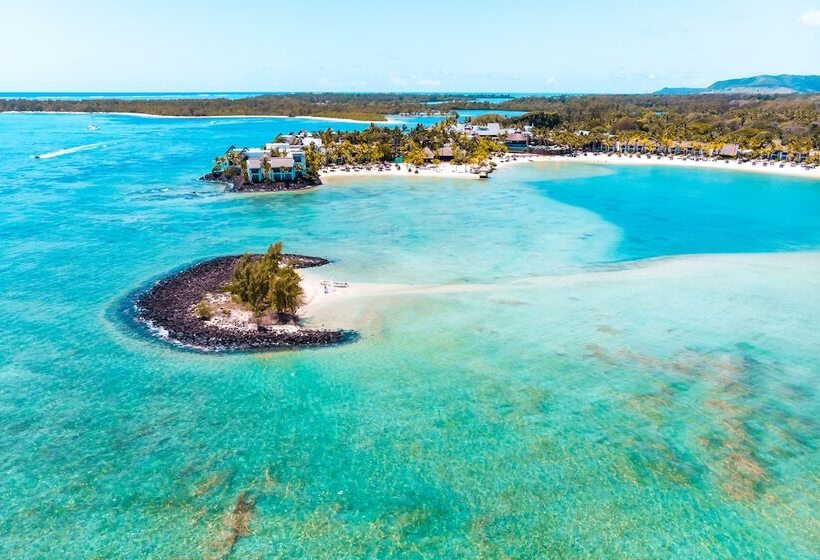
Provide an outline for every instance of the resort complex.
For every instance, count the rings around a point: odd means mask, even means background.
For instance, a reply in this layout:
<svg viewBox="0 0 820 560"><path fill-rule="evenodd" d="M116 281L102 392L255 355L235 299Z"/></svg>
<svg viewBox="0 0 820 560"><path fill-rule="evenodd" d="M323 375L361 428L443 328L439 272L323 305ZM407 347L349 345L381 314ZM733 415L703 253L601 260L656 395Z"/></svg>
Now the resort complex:
<svg viewBox="0 0 820 560"><path fill-rule="evenodd" d="M2 5L0 90L0 560L585 560L589 559L820 560L820 212L820 1L516 2L469 0L258 2L125 2L36 0Z"/></svg>
<svg viewBox="0 0 820 560"><path fill-rule="evenodd" d="M678 135L673 128L662 128L655 135L630 129L618 131L621 121L611 126L588 129L569 129L560 126L561 119L556 114L533 112L514 117L493 120L493 114L459 120L457 113L443 118L433 125L399 126L378 126L373 124L361 130L341 131L330 129L283 133L259 148L231 146L222 156L216 156L212 171L203 178L231 184L234 190L286 190L316 186L322 176L348 172L371 171L404 171L417 174L421 171L435 170L486 177L500 164L516 160L518 156L602 156L694 162L735 160L740 164L748 162L750 166L791 165L813 171L820 162L820 150L804 139L761 138L756 148L745 148L737 143L721 142L718 135L709 141L673 139Z"/></svg>
<svg viewBox="0 0 820 560"><path fill-rule="evenodd" d="M223 173L234 167L239 169L247 181L256 183L267 182L289 182L297 180L316 172L314 168L309 168L306 158L306 150L321 149L321 139L302 133L298 135L292 134L278 136L273 142L265 144L262 148L242 148L230 147L223 156L216 158L212 173Z"/></svg>

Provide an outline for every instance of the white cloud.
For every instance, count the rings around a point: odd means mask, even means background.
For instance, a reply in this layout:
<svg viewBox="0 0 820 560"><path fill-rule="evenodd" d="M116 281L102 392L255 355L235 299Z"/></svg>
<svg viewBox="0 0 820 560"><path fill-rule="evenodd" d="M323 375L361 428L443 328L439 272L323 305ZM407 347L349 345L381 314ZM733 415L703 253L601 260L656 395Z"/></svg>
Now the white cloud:
<svg viewBox="0 0 820 560"><path fill-rule="evenodd" d="M820 26L820 10L811 10L806 12L801 16L800 21L804 24L812 26Z"/></svg>

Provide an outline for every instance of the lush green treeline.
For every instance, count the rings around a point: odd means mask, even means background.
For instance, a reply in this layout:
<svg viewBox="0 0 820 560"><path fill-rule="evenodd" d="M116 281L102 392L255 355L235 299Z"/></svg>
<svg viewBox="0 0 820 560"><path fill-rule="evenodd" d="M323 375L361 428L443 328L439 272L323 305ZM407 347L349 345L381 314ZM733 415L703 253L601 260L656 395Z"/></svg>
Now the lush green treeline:
<svg viewBox="0 0 820 560"><path fill-rule="evenodd" d="M732 143L759 155L778 150L805 154L820 147L820 95L736 97L724 95L681 95L677 96L570 96L551 98L524 98L511 100L501 104L500 108L533 111L535 114L506 120L508 124L530 123L536 126L536 140L545 143L551 142L578 145L618 141L665 145L684 142L697 143L704 146L715 146ZM591 134L573 138L566 133L576 133L581 130ZM499 120L499 117L483 116L482 120Z"/></svg>
<svg viewBox="0 0 820 560"><path fill-rule="evenodd" d="M438 105L430 103L447 102L447 106L467 104L472 97L449 94L382 94L378 93L358 94L334 93L330 94L297 93L299 94L263 95L244 98L128 100L120 99L60 100L11 99L0 100L0 111L112 112L140 113L168 116L281 115L344 118L368 121L385 121L385 115L403 112L425 112L438 110ZM463 102L453 102L460 98Z"/></svg>

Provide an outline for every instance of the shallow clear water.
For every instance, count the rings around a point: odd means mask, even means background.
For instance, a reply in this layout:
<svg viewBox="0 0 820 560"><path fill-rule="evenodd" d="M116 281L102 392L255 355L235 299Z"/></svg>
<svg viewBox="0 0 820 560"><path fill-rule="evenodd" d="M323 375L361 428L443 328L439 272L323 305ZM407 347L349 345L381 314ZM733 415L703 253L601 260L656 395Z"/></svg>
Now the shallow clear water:
<svg viewBox="0 0 820 560"><path fill-rule="evenodd" d="M0 115L0 318L4 327L0 339L0 557L6 558L539 557L814 557L818 548L818 412L820 259L812 251L820 247L820 186L816 182L728 172L563 164L523 166L498 172L487 182L438 179L347 179L310 192L233 196L195 180L229 144L261 144L281 131L358 125L270 119L161 119L115 116L97 118L101 130L89 133L82 115ZM287 249L335 259L326 274L355 282L457 285L453 290L341 301L314 320L359 329L360 341L336 348L251 355L205 355L180 351L133 332L119 311L130 293L174 268L209 256L261 249L274 239L285 239ZM256 500L249 532L230 549L230 513L243 491ZM739 253L631 263L621 261L695 253ZM86 147L37 161L29 156Z"/></svg>

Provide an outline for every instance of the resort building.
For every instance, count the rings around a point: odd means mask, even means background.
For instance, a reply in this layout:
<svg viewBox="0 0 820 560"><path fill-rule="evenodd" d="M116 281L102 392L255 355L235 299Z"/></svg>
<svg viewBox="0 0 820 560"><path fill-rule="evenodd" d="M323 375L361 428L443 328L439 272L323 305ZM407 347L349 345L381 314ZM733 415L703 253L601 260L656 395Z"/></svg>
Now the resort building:
<svg viewBox="0 0 820 560"><path fill-rule="evenodd" d="M450 144L446 144L437 151L437 156L440 161L444 162L452 160L454 156L452 147Z"/></svg>
<svg viewBox="0 0 820 560"><path fill-rule="evenodd" d="M738 156L739 150L739 146L736 144L725 144L719 149L718 156L722 157L735 158Z"/></svg>
<svg viewBox="0 0 820 560"><path fill-rule="evenodd" d="M267 177L272 181L292 181L297 178L296 163L294 157L290 156L285 157L271 157L267 163L271 167Z"/></svg>
<svg viewBox="0 0 820 560"><path fill-rule="evenodd" d="M499 123L487 123L486 125L473 127L473 131L475 135L485 137L498 137L506 132Z"/></svg>
<svg viewBox="0 0 820 560"><path fill-rule="evenodd" d="M274 142L265 144L265 150L269 152L273 152L277 151L282 153L286 153L292 149L291 143L287 141L281 142Z"/></svg>
<svg viewBox="0 0 820 560"><path fill-rule="evenodd" d="M509 151L523 151L527 149L527 138L523 132L519 131L514 131L506 136L505 140L505 144Z"/></svg>
<svg viewBox="0 0 820 560"><path fill-rule="evenodd" d="M473 125L469 123L459 123L452 126L451 130L465 135L469 137L482 137L497 138L506 135L509 131L502 127L500 123L495 122L484 125Z"/></svg>
<svg viewBox="0 0 820 560"><path fill-rule="evenodd" d="M284 151L295 148L305 148L309 146L314 146L320 150L323 149L323 143L321 138L313 135L304 131L297 133L291 133L284 135L277 136L277 141L266 144L265 148L269 150L272 149L277 149Z"/></svg>
<svg viewBox="0 0 820 560"><path fill-rule="evenodd" d="M323 148L323 143L321 138L314 136L304 136L301 140L301 145L304 147L313 146L321 151Z"/></svg>
<svg viewBox="0 0 820 560"><path fill-rule="evenodd" d="M252 182L262 182L264 177L262 168L261 157L251 156L246 161L248 176L248 180Z"/></svg>
<svg viewBox="0 0 820 560"><path fill-rule="evenodd" d="M275 182L294 181L303 177L306 167L305 153L300 146L293 146L288 143L279 142L266 144L265 149L254 149L232 150L242 154L246 162L249 182L263 182L267 180Z"/></svg>

